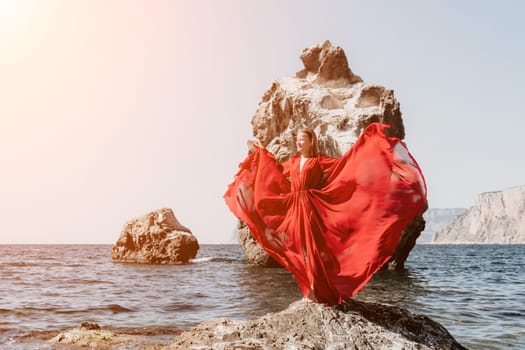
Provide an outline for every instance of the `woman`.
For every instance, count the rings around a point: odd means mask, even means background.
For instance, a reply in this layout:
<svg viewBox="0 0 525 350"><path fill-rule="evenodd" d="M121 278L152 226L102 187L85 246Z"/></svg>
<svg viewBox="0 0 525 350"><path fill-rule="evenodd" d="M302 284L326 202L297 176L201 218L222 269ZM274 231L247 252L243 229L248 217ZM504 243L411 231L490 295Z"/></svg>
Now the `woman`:
<svg viewBox="0 0 525 350"><path fill-rule="evenodd" d="M277 261L292 272L304 296L310 299L329 305L338 304L357 293L394 253L403 230L414 218L422 212L426 204L426 189L423 176L417 164L401 140L385 135L384 130L390 126L374 123L366 128L351 149L339 158L331 158L318 153L315 133L310 129L300 129L297 138L297 153L288 161L280 165L271 153L259 145L240 165L240 169L225 195L226 202L232 212L249 226L253 236L266 251Z"/></svg>

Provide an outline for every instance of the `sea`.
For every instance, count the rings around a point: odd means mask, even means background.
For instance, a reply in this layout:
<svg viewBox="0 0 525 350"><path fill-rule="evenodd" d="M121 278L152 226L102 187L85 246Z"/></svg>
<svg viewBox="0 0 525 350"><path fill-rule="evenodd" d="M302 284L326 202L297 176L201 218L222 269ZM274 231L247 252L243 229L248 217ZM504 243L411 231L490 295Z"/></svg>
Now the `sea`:
<svg viewBox="0 0 525 350"><path fill-rule="evenodd" d="M168 344L177 334L206 320L225 317L233 319L251 319L282 310L302 296L292 276L285 269L248 266L239 245L202 245L196 258L186 265L157 265L114 263L111 259L111 245L0 245L0 349L53 349L48 340L64 329L73 328L84 322L92 322L120 333L140 335L145 339L143 344L130 345L125 349L138 349L145 344ZM525 245L416 245L408 258L405 271L380 271L369 283L355 298L359 300L385 303L403 307L414 313L425 315L442 324L458 342L469 349L525 349Z"/></svg>

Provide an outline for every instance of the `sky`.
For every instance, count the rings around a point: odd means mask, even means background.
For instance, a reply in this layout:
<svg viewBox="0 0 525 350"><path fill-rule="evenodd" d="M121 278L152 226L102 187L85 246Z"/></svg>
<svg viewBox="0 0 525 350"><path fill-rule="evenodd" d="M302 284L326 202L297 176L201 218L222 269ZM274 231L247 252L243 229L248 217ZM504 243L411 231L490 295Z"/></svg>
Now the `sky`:
<svg viewBox="0 0 525 350"><path fill-rule="evenodd" d="M368 83L392 88L401 106L406 133L406 143L426 176L430 208L468 208L474 204L478 194L525 184L525 114L522 102L525 95L525 4L521 1L357 1L135 0L0 0L0 243L114 244L127 221L162 207L171 207L181 223L190 228L201 244L231 242L237 222L221 198L247 152L246 141L253 139L250 121L265 90L277 79L292 76L303 67L299 57L303 49L327 41L344 49L352 71Z"/></svg>

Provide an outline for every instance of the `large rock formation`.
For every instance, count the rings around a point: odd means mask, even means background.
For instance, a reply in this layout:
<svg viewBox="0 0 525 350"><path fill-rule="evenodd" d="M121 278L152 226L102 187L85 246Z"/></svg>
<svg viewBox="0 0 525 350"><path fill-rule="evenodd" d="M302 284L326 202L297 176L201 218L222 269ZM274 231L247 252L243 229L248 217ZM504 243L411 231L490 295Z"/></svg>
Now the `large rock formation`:
<svg viewBox="0 0 525 350"><path fill-rule="evenodd" d="M275 349L370 349L383 350L400 349L410 350L441 349L464 349L443 327L426 316L414 315L403 309L386 305L360 302L352 300L338 307L328 307L315 303L311 303L301 300L292 304L284 311L267 315L255 320L237 321L222 319L207 321L177 337L175 341L163 349L169 350L182 349L239 349L252 350Z"/></svg>
<svg viewBox="0 0 525 350"><path fill-rule="evenodd" d="M452 223L433 235L432 243L447 244L525 244L525 186L519 186L496 192L489 192L480 194L475 204L465 212L457 217Z"/></svg>
<svg viewBox="0 0 525 350"><path fill-rule="evenodd" d="M112 259L116 262L128 262L162 264L179 264L186 263L191 259L195 257L199 249L199 245L197 240L190 230L179 223L171 209L167 208L163 208L149 213L141 217L131 220L125 225L119 238L112 249Z"/></svg>
<svg viewBox="0 0 525 350"><path fill-rule="evenodd" d="M418 244L427 244L431 243L433 235L448 225L459 215L467 210L464 208L430 208L424 213L423 217L425 221L425 229L421 234L417 241Z"/></svg>
<svg viewBox="0 0 525 350"><path fill-rule="evenodd" d="M345 53L340 47L333 46L328 40L322 44L304 49L300 57L305 67L293 77L280 79L274 82L264 94L252 119L253 135L259 142L275 155L281 163L296 153L295 138L298 129L304 126L312 127L318 135L320 151L329 156L338 157L348 150L357 139L363 129L373 122L382 122L392 127L386 132L403 140L405 133L399 103L395 98L393 91L378 85L366 84L350 70ZM389 263L389 268L403 268L404 261L424 227L424 220L419 216L418 222L405 231L398 247L395 260ZM239 240L249 262L261 266L275 265L271 258L264 257L266 253L254 243L249 230L241 225L239 232Z"/></svg>

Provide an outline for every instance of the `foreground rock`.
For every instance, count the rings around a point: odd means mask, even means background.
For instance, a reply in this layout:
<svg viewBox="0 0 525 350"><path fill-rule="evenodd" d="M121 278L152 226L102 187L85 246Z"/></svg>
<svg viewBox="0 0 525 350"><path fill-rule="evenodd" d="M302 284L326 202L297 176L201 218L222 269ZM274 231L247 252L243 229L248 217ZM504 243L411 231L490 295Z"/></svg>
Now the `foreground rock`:
<svg viewBox="0 0 525 350"><path fill-rule="evenodd" d="M362 79L354 74L350 68L344 50L327 41L323 44L304 49L300 57L305 67L293 77L280 79L274 82L264 94L252 119L253 134L258 141L275 155L281 163L296 153L295 138L298 129L304 126L312 127L319 137L319 146L322 153L334 157L338 157L348 150L357 139L363 129L373 122L382 122L391 126L387 133L402 139L406 136L399 103L394 96L394 91L378 85L364 83ZM414 224L405 230L394 258L387 265L390 269L402 269L404 262L425 224L423 218L419 217ZM275 266L276 262L265 254L253 239L247 228L240 225L239 240L249 263L261 266Z"/></svg>
<svg viewBox="0 0 525 350"><path fill-rule="evenodd" d="M153 327L127 328L110 328L106 327L102 328L98 324L89 322L83 322L79 327L62 331L51 339L46 338L49 343L56 344L56 349L78 349L85 348L101 350L108 350L112 349L116 350L129 349L152 350L158 350L173 340L175 336L180 334L181 330L170 328ZM28 348L34 348L29 345Z"/></svg>
<svg viewBox="0 0 525 350"><path fill-rule="evenodd" d="M163 349L212 349L216 350L237 349L249 350L284 349L368 349L383 350L400 349L408 350L441 349L464 349L442 326L425 316L415 315L403 309L385 305L352 301L337 308L304 301L299 301L290 305L286 310L249 321L237 321L222 319L205 322L177 337L175 341Z"/></svg>
<svg viewBox="0 0 525 350"><path fill-rule="evenodd" d="M171 209L164 208L130 221L125 225L119 238L112 249L112 259L116 262L127 262L161 264L179 264L186 263L197 255L199 247L198 241L193 235L190 230L179 223Z"/></svg>
<svg viewBox="0 0 525 350"><path fill-rule="evenodd" d="M84 322L79 327L67 330L62 332L50 340L51 343L73 345L82 347L99 348L110 348L113 346L120 344L130 344L138 342L138 338L130 335L120 335L107 330L102 329L99 325L92 323Z"/></svg>
<svg viewBox="0 0 525 350"><path fill-rule="evenodd" d="M465 212L457 217L451 224L434 234L431 243L446 244L525 244L525 186L519 186L496 192L489 192L480 194L475 204Z"/></svg>

